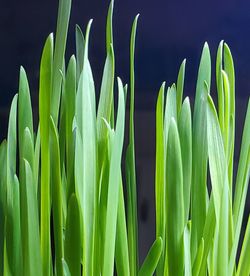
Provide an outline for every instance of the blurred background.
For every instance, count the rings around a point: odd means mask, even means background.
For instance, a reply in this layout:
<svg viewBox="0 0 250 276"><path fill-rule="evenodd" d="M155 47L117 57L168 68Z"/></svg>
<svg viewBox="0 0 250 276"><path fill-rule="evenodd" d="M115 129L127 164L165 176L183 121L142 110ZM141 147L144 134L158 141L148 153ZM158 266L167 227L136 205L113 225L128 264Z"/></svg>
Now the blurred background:
<svg viewBox="0 0 250 276"><path fill-rule="evenodd" d="M236 155L236 167L243 123L250 90L250 3L246 1L220 0L191 1L177 0L115 0L114 21L114 46L116 58L116 75L120 76L125 83L129 82L129 42L131 25L136 14L140 13L136 43L136 92L135 101L136 153L138 191L139 233L140 255L142 260L154 238L155 232L154 195L155 130L155 109L158 90L162 82L166 81L168 85L176 81L179 67L183 59L187 58L185 86L185 95L190 97L192 103L194 94L200 55L204 42L208 42L211 50L213 75L211 92L215 97L215 59L218 43L223 39L229 44L234 58L236 73ZM20 64L24 66L29 77L34 113L37 114L38 100L38 78L40 58L43 45L48 34L55 31L58 1L45 0L41 1L35 0L1 0L0 7L0 136L1 140L6 137L8 116L11 100L18 88L18 78ZM74 32L76 22L84 30L89 19L94 18L90 41L90 59L95 80L96 90L99 91L103 67L105 59L105 29L106 17L109 1L91 0L72 0L72 9L66 58L75 53ZM246 214L249 213L250 201L248 199Z"/></svg>

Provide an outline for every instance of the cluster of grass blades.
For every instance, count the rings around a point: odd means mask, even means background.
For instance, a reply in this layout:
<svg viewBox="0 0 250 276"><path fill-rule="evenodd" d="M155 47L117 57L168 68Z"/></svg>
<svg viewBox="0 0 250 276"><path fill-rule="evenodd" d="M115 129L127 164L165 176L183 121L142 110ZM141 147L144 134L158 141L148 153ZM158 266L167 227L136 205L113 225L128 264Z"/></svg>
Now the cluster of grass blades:
<svg viewBox="0 0 250 276"><path fill-rule="evenodd" d="M156 110L156 171L155 184L156 206L156 239L141 266L138 257L138 233L134 125L134 63L135 41L138 15L132 26L130 46L130 84L125 86L119 78L115 82L115 58L113 44L112 21L114 1L110 3L107 19L106 36L106 57L98 105L96 107L96 92L88 55L89 39L92 20L88 24L84 36L79 26L76 27L76 52L67 63L64 59L71 5L71 0L60 0L55 44L52 33L47 39L41 57L39 96L39 124L35 132L28 81L24 68L20 69L19 91L12 101L10 112L7 139L2 142L0 148L0 275L20 275L111 276L115 273L120 276L134 276L163 275L236 275L249 276L250 264L248 257L250 250L250 222L248 222L238 264L236 259L249 178L250 162L250 105L247 112L234 192L233 171L235 120L234 75L233 60L228 46L221 41L217 54L216 74L218 97L218 115L210 94L211 63L208 45L204 45L198 76L193 117L188 97L182 103L185 71L185 60L181 65L176 86L172 85L165 94L165 83L160 89ZM125 158L125 180L122 176L121 166L124 138L126 101L129 97L129 141ZM115 109L114 92L118 90L118 103ZM211 180L212 188L208 189L207 179Z"/></svg>
<svg viewBox="0 0 250 276"><path fill-rule="evenodd" d="M210 94L211 72L211 64L209 46L205 43L202 54L198 74L193 115L191 113L190 102L188 98L183 99L183 93L185 69L185 59L181 65L177 79L177 83L168 88L165 96L165 83L161 87L158 97L156 111L156 171L155 184L156 206L156 235L162 237L163 243L163 248L157 269L157 275L229 275L246 276L250 275L250 264L249 260L250 248L250 218L246 230L238 264L236 264L236 259L248 186L250 169L250 103L248 106L243 133L235 184L233 185L233 174L235 134L235 80L233 59L228 45L222 41L218 48L216 63L216 80L218 99L218 113Z"/></svg>

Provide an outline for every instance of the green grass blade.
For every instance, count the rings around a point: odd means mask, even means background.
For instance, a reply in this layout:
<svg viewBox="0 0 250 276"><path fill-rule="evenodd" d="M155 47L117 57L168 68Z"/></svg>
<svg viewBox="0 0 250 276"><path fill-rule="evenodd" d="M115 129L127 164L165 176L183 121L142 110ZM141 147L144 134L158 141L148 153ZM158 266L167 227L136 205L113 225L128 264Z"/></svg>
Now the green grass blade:
<svg viewBox="0 0 250 276"><path fill-rule="evenodd" d="M248 188L249 177L250 165L250 129L249 125L250 119L250 102L248 102L247 114L246 115L242 138L240 155L239 160L236 180L235 191L234 203L233 208L234 235L234 239L230 255L229 268L229 273L233 271L235 264L235 262L242 224L243 217L246 199Z"/></svg>
<svg viewBox="0 0 250 276"><path fill-rule="evenodd" d="M207 191L206 187L207 175L207 134L206 119L205 100L210 90L211 72L211 65L210 52L207 43L204 44L198 74L195 99L193 121L193 130L192 134L193 138L192 144L193 148L192 155L192 176L191 199L192 233L191 231L191 252L192 264L193 264L199 244L201 241L206 215L206 195ZM207 89L204 88L204 80L207 84Z"/></svg>
<svg viewBox="0 0 250 276"><path fill-rule="evenodd" d="M69 201L67 216L66 227L65 238L64 247L65 255L65 259L68 265L69 270L72 276L73 275L80 275L81 267L81 247L79 244L81 232L80 231L80 213L79 204L75 194L72 194Z"/></svg>
<svg viewBox="0 0 250 276"><path fill-rule="evenodd" d="M27 239L26 244L23 249L24 254L26 254L26 261L24 256L24 271L25 275L29 276L36 275L42 275L42 268L41 257L40 244L39 229L38 208L33 173L30 165L28 161L24 159L25 173L25 180L24 185L25 193L26 209L25 207L26 214L23 214L22 220L26 222L27 226L25 234Z"/></svg>
<svg viewBox="0 0 250 276"><path fill-rule="evenodd" d="M213 102L210 96L208 96L207 120L208 124L207 126L208 142L209 168L213 192L215 211L217 226L217 230L216 235L218 235L218 241L217 248L215 248L215 275L228 275L228 259L229 261L228 252L228 220L229 212L228 208L229 194L228 180L227 167L227 162L224 149L223 140L217 115Z"/></svg>
<svg viewBox="0 0 250 276"><path fill-rule="evenodd" d="M167 266L169 275L183 275L184 269L183 235L184 233L184 210L183 187L183 175L181 155L181 149L178 131L176 122L173 117L170 122L168 134L167 152L166 163L166 211L168 215L166 221L166 236L168 237L166 242L167 250L167 259L165 256L165 272ZM172 211L175 212L175 216L170 215Z"/></svg>
<svg viewBox="0 0 250 276"><path fill-rule="evenodd" d="M224 131L224 100L223 81L222 71L223 69L223 51L224 41L221 41L218 48L217 52L216 65L216 82L217 86L218 102L218 114L220 125L222 132Z"/></svg>
<svg viewBox="0 0 250 276"><path fill-rule="evenodd" d="M200 270L203 256L204 248L204 240L202 237L201 242L198 248L198 249L192 270L192 275L197 276L195 275L199 275Z"/></svg>
<svg viewBox="0 0 250 276"><path fill-rule="evenodd" d="M75 169L83 170L82 177L76 185L76 192L80 205L83 222L83 253L84 275L93 275L94 263L94 234L96 215L96 169L96 156L97 152L96 147L96 121L95 98L94 84L90 66L88 60L88 46L89 34L92 21L90 21L87 27L84 57L83 70L80 77L77 94L76 120L82 142L82 152L77 152L76 156ZM79 162L79 155L82 155L81 160L82 163Z"/></svg>
<svg viewBox="0 0 250 276"><path fill-rule="evenodd" d="M57 131L52 116L50 119L51 147L51 170L52 192L52 201L53 223L54 232L55 252L55 256L56 274L59 276L63 276L63 271L62 260L64 256L63 249L63 235L62 212L62 187L61 178L60 161L60 157L59 140Z"/></svg>
<svg viewBox="0 0 250 276"><path fill-rule="evenodd" d="M50 112L57 126L58 121L59 109L61 93L61 89L62 81L61 71L63 71L64 60L64 56L65 52L67 36L69 20L71 8L71 0L60 0L59 5L57 21L57 26L55 44L53 63L53 75L52 84L51 103L51 107Z"/></svg>
<svg viewBox="0 0 250 276"><path fill-rule="evenodd" d="M20 70L19 84L18 103L18 122L19 142L19 147L20 155L22 155L23 150L22 145L23 137L25 128L28 127L31 134L33 140L33 117L31 103L29 87L28 80L26 74L26 73L23 67L21 67Z"/></svg>
<svg viewBox="0 0 250 276"><path fill-rule="evenodd" d="M127 218L128 236L128 240L130 263L130 272L131 276L137 275L138 271L139 260L138 253L138 245L137 204L137 191L136 182L135 159L135 152L134 129L134 93L135 87L134 64L135 46L135 42L137 25L139 14L135 18L132 26L130 42L130 107L129 130L129 145L127 149L126 158L126 168L127 190Z"/></svg>
<svg viewBox="0 0 250 276"><path fill-rule="evenodd" d="M162 252L163 244L161 237L158 237L153 244L150 249L139 271L138 276L143 276L145 275L152 276L156 268Z"/></svg>
<svg viewBox="0 0 250 276"><path fill-rule="evenodd" d="M81 29L79 25L76 25L75 33L76 39L76 67L77 65L76 71L77 83L78 83L83 67L84 51L84 47L85 43L84 36Z"/></svg>
<svg viewBox="0 0 250 276"><path fill-rule="evenodd" d="M241 226L242 218L241 208L244 208L245 203L249 177L250 165L249 155L250 145L250 123L249 125L250 119L250 100L248 103L247 113L246 115L242 138L240 155L239 160L237 173L235 189L235 193L233 209L234 225L236 231L237 226L238 222Z"/></svg>
<svg viewBox="0 0 250 276"><path fill-rule="evenodd" d="M66 111L65 109L66 115L65 113L66 119L66 165L67 185L67 203L72 193L75 191L74 176L74 138L72 128L75 111L76 89L76 60L74 56L72 56L69 62L66 74L65 93Z"/></svg>
<svg viewBox="0 0 250 276"><path fill-rule="evenodd" d="M160 89L158 96L156 108L156 158L155 183L155 187L156 221L156 236L161 236L163 241L163 248L161 256L158 265L157 270L157 274L161 275L164 270L165 246L165 215L166 217L165 210L165 158L164 135L164 124L163 120L164 112L164 103L165 83L163 83Z"/></svg>
<svg viewBox="0 0 250 276"><path fill-rule="evenodd" d="M119 200L118 204L117 223L116 235L115 254L115 259L117 274L120 276L125 276L129 275L130 271L129 261L128 244L127 235L126 218L124 202L122 179L121 180L119 186Z"/></svg>
<svg viewBox="0 0 250 276"><path fill-rule="evenodd" d="M191 179L192 177L192 128L191 109L190 105L189 98L186 98L183 103L180 113L178 122L178 126L180 139L182 157L183 177L183 184L184 206L184 214L185 224L187 223L189 218L190 204Z"/></svg>
<svg viewBox="0 0 250 276"><path fill-rule="evenodd" d="M250 216L249 216L244 238L241 252L240 256L239 263L237 270L237 276L248 276L250 273L250 264L249 260L250 244Z"/></svg>
<svg viewBox="0 0 250 276"><path fill-rule="evenodd" d="M177 101L177 113L178 115L181 110L183 95L184 84L185 74L186 59L184 59L180 67L177 80L177 97L176 95Z"/></svg>
<svg viewBox="0 0 250 276"><path fill-rule="evenodd" d="M113 48L112 44L111 44L108 49L103 74L101 88L99 103L98 107L97 120L97 131L98 141L99 143L106 137L107 133L107 129L103 122L102 118L105 118L109 124L111 120L111 113L113 101L114 76L115 72L115 64Z"/></svg>
<svg viewBox="0 0 250 276"><path fill-rule="evenodd" d="M235 134L235 79L234 64L231 52L227 44L225 42L224 47L224 70L226 73L228 77L229 82L230 100L230 115L231 121L230 125L229 138L229 146L230 152L228 170L229 183L230 187L232 187L233 175L233 170L234 160L233 162L234 154Z"/></svg>
<svg viewBox="0 0 250 276"><path fill-rule="evenodd" d="M124 135L125 115L125 107L123 86L121 81L118 77L118 88L119 93L118 102L118 110L117 115L116 128L113 140L112 147L110 163L109 178L108 194L107 203L107 211L105 232L104 247L104 256L103 271L102 275L105 276L113 275L114 264L115 244L116 228L118 203L119 187L120 186L116 184L119 183L121 160L122 151Z"/></svg>
<svg viewBox="0 0 250 276"><path fill-rule="evenodd" d="M41 144L41 211L40 220L41 248L42 261L43 271L43 275L46 276L50 275L50 264L51 260L50 239L50 166L49 143L49 136L50 114L50 98L52 79L52 72L53 50L53 37L51 34L47 39L44 48L41 61L40 74L39 101L40 134Z"/></svg>

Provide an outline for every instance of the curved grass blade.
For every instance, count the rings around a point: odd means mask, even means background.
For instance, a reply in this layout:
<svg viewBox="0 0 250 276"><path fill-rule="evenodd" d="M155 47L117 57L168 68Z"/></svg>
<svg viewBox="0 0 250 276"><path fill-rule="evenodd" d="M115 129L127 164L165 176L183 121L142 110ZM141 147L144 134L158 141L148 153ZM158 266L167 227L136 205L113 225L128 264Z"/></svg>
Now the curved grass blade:
<svg viewBox="0 0 250 276"><path fill-rule="evenodd" d="M84 36L81 29L79 25L76 25L75 33L76 39L76 73L77 83L78 83L83 67L84 51L84 47L85 43Z"/></svg>
<svg viewBox="0 0 250 276"><path fill-rule="evenodd" d="M184 84L185 74L186 59L184 59L180 67L177 80L176 98L177 106L177 114L179 114L181 110L183 95Z"/></svg>
<svg viewBox="0 0 250 276"><path fill-rule="evenodd" d="M237 271L237 276L246 276L250 274L250 264L249 260L250 242L250 217L249 215L247 226L245 233L244 239L240 256L239 263Z"/></svg>
<svg viewBox="0 0 250 276"><path fill-rule="evenodd" d="M158 237L153 244L150 249L139 271L138 276L143 276L145 275L152 276L156 268L162 252L163 244L161 237Z"/></svg>

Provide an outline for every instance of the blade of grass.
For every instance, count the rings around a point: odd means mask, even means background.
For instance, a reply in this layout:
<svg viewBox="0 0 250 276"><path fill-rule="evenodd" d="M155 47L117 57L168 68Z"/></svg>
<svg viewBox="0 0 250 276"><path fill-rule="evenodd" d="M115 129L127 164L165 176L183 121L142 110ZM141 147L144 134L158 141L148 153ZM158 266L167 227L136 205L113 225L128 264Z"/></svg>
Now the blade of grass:
<svg viewBox="0 0 250 276"><path fill-rule="evenodd" d="M250 274L250 265L249 260L250 242L250 216L249 216L244 238L241 252L240 256L239 263L237 270L237 276L246 276Z"/></svg>
<svg viewBox="0 0 250 276"><path fill-rule="evenodd" d="M215 275L228 275L228 262L229 260L228 253L228 201L229 191L228 182L227 165L223 142L223 140L217 115L213 102L210 96L208 96L207 121L208 147L209 163L209 167L212 186L213 192L215 211L217 226L217 230L216 235L218 235L218 241L217 248L215 248Z"/></svg>
<svg viewBox="0 0 250 276"><path fill-rule="evenodd" d="M25 172L25 180L24 184L25 188L26 212L27 228L25 233L27 237L27 246L24 251L27 255L27 265L24 264L24 269L25 275L29 276L36 275L42 275L41 257L39 231L38 208L35 188L34 181L33 173L30 165L27 160L24 160ZM25 217L22 218L25 219Z"/></svg>
<svg viewBox="0 0 250 276"><path fill-rule="evenodd" d="M135 152L134 129L134 91L135 87L134 80L134 64L135 46L135 42L137 25L139 14L135 18L132 26L130 42L130 106L129 129L129 143L126 154L126 168L127 190L127 216L128 238L129 255L130 267L130 272L131 276L137 275L138 271L139 260L138 251L138 241L137 208L137 192L136 181L135 158Z"/></svg>
<svg viewBox="0 0 250 276"><path fill-rule="evenodd" d="M75 195L76 194L72 194L70 198L69 203L67 215L66 227L65 238L64 247L65 255L65 259L68 265L69 270L71 273L71 275L80 275L81 267L81 247L79 246L80 234L81 236L80 227L80 213L78 201Z"/></svg>
<svg viewBox="0 0 250 276"><path fill-rule="evenodd" d="M51 34L47 39L44 48L41 61L40 72L39 102L39 108L41 149L41 211L40 220L41 248L43 275L46 276L50 275L51 252L50 239L50 165L49 142L49 135L50 113L50 98L52 79L52 71L53 49L53 35Z"/></svg>
<svg viewBox="0 0 250 276"><path fill-rule="evenodd" d="M113 275L114 264L115 244L115 238L117 217L119 186L117 183L119 183L120 171L121 159L123 143L124 135L125 110L124 95L123 86L121 81L118 77L118 90L119 94L118 99L118 110L117 115L116 128L113 139L111 154L110 166L109 173L109 180L107 206L107 211L105 232L104 247L104 256L103 271L102 275L105 276Z"/></svg>
<svg viewBox="0 0 250 276"><path fill-rule="evenodd" d="M74 56L72 56L69 62L66 74L65 91L65 96L66 108L65 112L66 120L66 158L67 192L67 203L71 195L75 191L74 174L74 140L72 128L73 120L75 111L76 89L76 60Z"/></svg>
<svg viewBox="0 0 250 276"><path fill-rule="evenodd" d="M190 204L191 179L192 177L192 128L191 109L190 105L189 98L186 98L184 101L180 111L180 114L178 120L178 126L180 139L182 159L183 177L183 184L184 206L184 214L185 224L187 223L189 218Z"/></svg>
<svg viewBox="0 0 250 276"><path fill-rule="evenodd" d="M62 213L62 185L61 180L60 159L60 155L59 142L58 133L51 115L50 120L51 154L51 163L52 167L51 170L52 192L52 201L53 223L54 232L55 252L55 256L56 274L59 276L63 276L63 272L62 259L64 258L63 245L63 236Z"/></svg>
<svg viewBox="0 0 250 276"><path fill-rule="evenodd" d="M69 20L71 8L71 0L59 0L59 5L57 21L57 26L55 44L54 54L53 61L53 72L52 85L51 102L51 106L50 111L55 123L56 123L56 126L58 122L59 108L60 103L61 91L62 77L60 71L63 71L64 56L65 52L67 36Z"/></svg>
<svg viewBox="0 0 250 276"><path fill-rule="evenodd" d="M164 112L164 103L165 83L163 83L160 89L158 96L156 110L156 153L155 186L156 220L156 236L161 236L163 243L163 248L162 252L157 268L157 274L161 275L164 270L165 246L165 205L165 158L164 135L164 124L163 120Z"/></svg>
<svg viewBox="0 0 250 276"><path fill-rule="evenodd" d="M174 118L171 118L168 134L167 152L166 163L166 211L168 215L166 222L166 234L168 238L166 242L167 250L167 259L165 256L165 272L167 266L169 275L183 275L184 269L183 235L184 233L184 210L183 187L183 175L181 155L181 150L179 136L176 122ZM175 212L175 216L170 216L171 212Z"/></svg>
<svg viewBox="0 0 250 276"><path fill-rule="evenodd" d="M185 73L186 59L184 59L180 67L177 80L177 97L176 95L177 101L177 114L179 114L181 110L181 109L183 94L184 85Z"/></svg>
<svg viewBox="0 0 250 276"><path fill-rule="evenodd" d="M191 199L192 232L191 233L191 253L192 265L195 259L197 250L201 240L205 222L206 214L206 198L207 190L206 186L207 176L207 138L206 115L206 111L204 107L206 105L205 101L210 90L211 72L211 63L209 47L207 43L205 43L202 53L199 68L196 89L193 120L193 128L192 135L193 139L192 144L193 148L192 153L192 176ZM207 84L207 88L204 90L204 80Z"/></svg>
<svg viewBox="0 0 250 276"><path fill-rule="evenodd" d="M152 276L156 268L162 252L163 244L161 237L158 237L154 242L151 247L141 267L139 271L138 276L143 276L145 275Z"/></svg>
<svg viewBox="0 0 250 276"><path fill-rule="evenodd" d="M128 243L127 236L126 217L125 212L124 199L123 190L122 179L120 176L121 180L118 182L120 183L119 188L119 192L117 222L116 238L115 249L115 259L117 274L120 276L125 276L129 275L130 271L129 260Z"/></svg>

